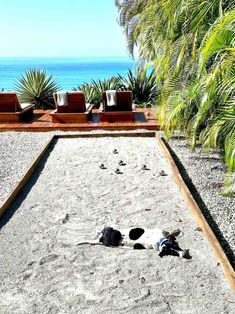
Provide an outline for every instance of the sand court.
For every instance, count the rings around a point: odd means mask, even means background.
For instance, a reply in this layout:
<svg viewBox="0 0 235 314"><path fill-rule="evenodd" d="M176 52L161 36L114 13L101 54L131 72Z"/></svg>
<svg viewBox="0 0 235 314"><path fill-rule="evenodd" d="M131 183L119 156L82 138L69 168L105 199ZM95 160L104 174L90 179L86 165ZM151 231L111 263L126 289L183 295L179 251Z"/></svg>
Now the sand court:
<svg viewBox="0 0 235 314"><path fill-rule="evenodd" d="M234 297L224 276L174 181L173 176L161 151L154 138L128 137L104 137L100 138L69 138L59 139L41 163L29 183L21 193L1 222L0 241L0 313L221 313L234 313ZM169 256L160 258L156 251L115 249L101 246L76 245L79 241L93 239L106 226L125 228L137 226L151 228L158 227L170 231L179 227L183 233L178 239L180 246L185 249L190 249L191 261ZM126 166L117 165L121 159ZM117 167L123 174L114 173ZM144 163L149 170L141 170ZM106 169L99 169L102 162ZM160 175L161 170L165 172L165 176ZM115 148L119 153L113 154Z"/></svg>

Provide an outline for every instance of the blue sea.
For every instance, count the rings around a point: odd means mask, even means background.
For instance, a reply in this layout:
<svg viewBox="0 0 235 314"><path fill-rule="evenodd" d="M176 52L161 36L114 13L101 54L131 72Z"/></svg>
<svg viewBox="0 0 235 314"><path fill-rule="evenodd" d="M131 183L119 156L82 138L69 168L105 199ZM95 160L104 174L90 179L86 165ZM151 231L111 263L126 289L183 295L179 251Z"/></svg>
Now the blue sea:
<svg viewBox="0 0 235 314"><path fill-rule="evenodd" d="M64 58L40 57L29 58L24 57L14 58L0 57L0 90L15 90L14 85L17 80L26 70L33 69L42 69L46 70L48 74L52 75L58 82L62 88L62 89L69 90L85 82L91 82L92 79L96 80L99 79L106 79L119 74L124 77L127 76L128 69L134 70L134 61L126 57L95 57L90 58L68 57Z"/></svg>

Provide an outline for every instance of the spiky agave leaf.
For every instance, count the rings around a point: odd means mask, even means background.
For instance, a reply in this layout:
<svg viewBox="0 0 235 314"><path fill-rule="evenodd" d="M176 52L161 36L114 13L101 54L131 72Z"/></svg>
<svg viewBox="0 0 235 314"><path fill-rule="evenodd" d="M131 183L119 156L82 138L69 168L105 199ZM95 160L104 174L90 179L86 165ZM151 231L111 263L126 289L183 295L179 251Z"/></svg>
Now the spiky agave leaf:
<svg viewBox="0 0 235 314"><path fill-rule="evenodd" d="M156 77L154 69L149 69L143 65L138 65L135 70L135 71L130 70L128 71L128 75L125 79L120 76L121 82L126 90L131 90L133 93L133 98L135 103L138 104L154 104L156 100L157 94Z"/></svg>
<svg viewBox="0 0 235 314"><path fill-rule="evenodd" d="M52 75L48 75L45 70L31 69L24 73L15 84L16 90L19 93L21 102L29 102L34 104L36 108L41 108L43 109L53 107L54 103L53 102L53 93L59 90L60 87L56 80L53 79Z"/></svg>
<svg viewBox="0 0 235 314"><path fill-rule="evenodd" d="M101 79L96 80L92 80L91 84L92 84L94 88L96 93L98 96L99 101L101 101L102 96L102 92L106 91L107 90L119 90L122 88L121 79L120 77L112 77L108 79L99 80Z"/></svg>
<svg viewBox="0 0 235 314"><path fill-rule="evenodd" d="M75 91L82 91L84 93L85 97L87 103L98 104L100 100L100 96L96 89L92 83L85 83L81 85L74 88L72 89Z"/></svg>

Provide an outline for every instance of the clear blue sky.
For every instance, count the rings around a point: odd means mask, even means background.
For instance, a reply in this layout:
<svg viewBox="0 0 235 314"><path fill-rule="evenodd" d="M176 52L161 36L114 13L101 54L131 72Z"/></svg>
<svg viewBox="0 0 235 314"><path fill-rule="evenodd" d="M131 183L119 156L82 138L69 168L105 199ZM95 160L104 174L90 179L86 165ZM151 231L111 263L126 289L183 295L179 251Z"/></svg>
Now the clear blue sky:
<svg viewBox="0 0 235 314"><path fill-rule="evenodd" d="M123 30L117 23L118 12L114 4L114 0L0 0L0 56L127 56L126 42Z"/></svg>

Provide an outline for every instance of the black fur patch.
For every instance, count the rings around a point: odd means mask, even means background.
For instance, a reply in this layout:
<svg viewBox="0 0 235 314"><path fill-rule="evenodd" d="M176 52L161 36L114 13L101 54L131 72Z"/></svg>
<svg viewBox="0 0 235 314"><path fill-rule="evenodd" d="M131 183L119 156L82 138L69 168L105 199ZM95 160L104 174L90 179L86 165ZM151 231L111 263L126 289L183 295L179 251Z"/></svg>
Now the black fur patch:
<svg viewBox="0 0 235 314"><path fill-rule="evenodd" d="M122 238L122 236L120 232L119 231L109 227L106 227L102 232L103 235L102 236L99 240L101 242L106 246L117 246L119 245Z"/></svg>
<svg viewBox="0 0 235 314"><path fill-rule="evenodd" d="M138 243L136 243L135 245L134 243L133 249L142 250L140 249L145 249L145 248L142 244Z"/></svg>
<svg viewBox="0 0 235 314"><path fill-rule="evenodd" d="M134 228L132 229L131 229L129 233L129 237L131 240L135 240L139 239L144 232L145 232L144 229L140 228Z"/></svg>

